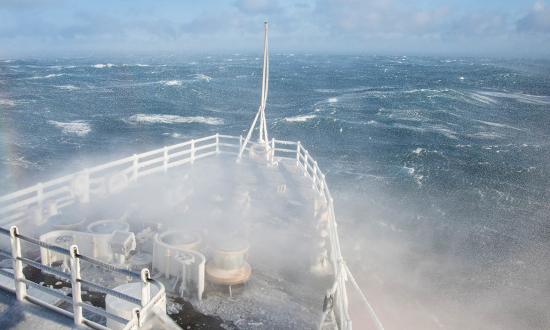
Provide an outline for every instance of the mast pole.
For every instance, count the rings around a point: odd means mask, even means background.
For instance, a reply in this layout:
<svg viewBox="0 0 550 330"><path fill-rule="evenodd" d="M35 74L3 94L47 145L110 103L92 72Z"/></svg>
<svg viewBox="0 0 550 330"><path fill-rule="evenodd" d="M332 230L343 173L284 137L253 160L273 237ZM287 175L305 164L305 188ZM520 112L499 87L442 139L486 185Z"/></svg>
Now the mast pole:
<svg viewBox="0 0 550 330"><path fill-rule="evenodd" d="M269 78L269 55L268 32L268 22L264 21L264 49L263 60L262 83L260 105L257 113L242 145L239 151L238 159L241 159L243 154L255 128L258 119L260 120L259 127L259 132L258 143L265 145L267 151L269 148L269 142L267 130L267 123L265 111L268 92Z"/></svg>

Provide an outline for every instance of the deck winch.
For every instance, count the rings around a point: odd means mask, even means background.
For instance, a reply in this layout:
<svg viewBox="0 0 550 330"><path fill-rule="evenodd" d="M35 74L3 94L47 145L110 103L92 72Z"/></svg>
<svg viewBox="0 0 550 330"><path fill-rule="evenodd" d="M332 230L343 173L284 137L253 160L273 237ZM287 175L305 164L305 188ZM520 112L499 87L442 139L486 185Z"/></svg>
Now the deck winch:
<svg viewBox="0 0 550 330"><path fill-rule="evenodd" d="M215 284L226 285L230 286L244 283L248 281L251 275L251 267L246 260L249 247L247 240L234 238L228 239L216 240L212 245L212 258L206 263L206 275L208 280Z"/></svg>
<svg viewBox="0 0 550 330"><path fill-rule="evenodd" d="M197 233L173 230L157 234L155 238L153 250L153 271L163 275L167 279L174 281L174 286L180 295L186 294L194 296L201 300L204 289L204 274L205 256L198 251L202 240L201 236Z"/></svg>

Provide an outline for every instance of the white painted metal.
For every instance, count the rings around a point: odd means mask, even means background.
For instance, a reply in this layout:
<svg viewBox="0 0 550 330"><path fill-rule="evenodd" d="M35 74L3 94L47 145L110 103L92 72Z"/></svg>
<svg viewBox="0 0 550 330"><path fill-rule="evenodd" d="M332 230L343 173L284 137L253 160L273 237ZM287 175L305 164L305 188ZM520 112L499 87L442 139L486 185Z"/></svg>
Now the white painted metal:
<svg viewBox="0 0 550 330"><path fill-rule="evenodd" d="M266 103L268 94L269 76L269 52L268 29L268 23L264 21L264 47L263 62L262 85L260 104L259 108L251 125L245 139L243 144L240 147L238 159L241 159L243 154L256 126L259 117L260 120L259 129L258 143L266 148L267 152L269 149L269 140L267 130L267 122L265 114Z"/></svg>
<svg viewBox="0 0 550 330"><path fill-rule="evenodd" d="M102 267L107 267L111 272L120 271L127 275L133 274L134 277L139 277L139 274L134 274L125 270L120 270L79 254L76 244L67 249L53 246L35 239L20 235L16 226L12 226L9 230L0 227L0 235L9 235L12 242L12 257L14 264L14 273L3 272L1 276L13 275L16 295L19 300L36 304L63 315L73 318L75 325L86 325L94 329L104 330L109 328L85 318L83 312L85 310L106 317L108 321L113 320L123 324L122 329L128 330L137 328L138 323L148 317L158 308L165 308L166 298L163 284L149 278L148 272L142 272L142 278L147 279L148 284L141 292L147 296L136 299L117 291L104 288L82 279L80 271L80 259L85 258L86 262L90 262ZM140 306L137 310L140 317L128 320L109 313L105 310L82 302L81 293L82 284L105 293L111 294ZM27 243L38 245L42 248L49 248L70 258L70 275L51 267L46 266L22 256L21 249L21 239ZM22 271L24 262L47 273L53 274L60 278L71 282L72 292L72 299L61 294L57 291L37 284L26 279ZM52 303L35 297L26 289L26 285L30 285L35 288L58 299L71 303L73 307L73 312L64 310ZM151 294L147 295L147 288L154 284L156 294L151 299ZM2 283L0 288L11 291L10 287ZM139 302L146 303L143 305Z"/></svg>
<svg viewBox="0 0 550 330"><path fill-rule="evenodd" d="M144 307L147 305L151 298L150 271L146 268L145 268L141 270L142 289L141 296L141 306Z"/></svg>
<svg viewBox="0 0 550 330"><path fill-rule="evenodd" d="M16 296L17 300L22 301L25 299L27 293L25 283L21 282L25 277L23 273L23 265L21 259L22 256L21 251L21 245L20 240L18 236L18 228L15 226L11 226L10 231L11 249L13 261L14 279L15 288Z"/></svg>
<svg viewBox="0 0 550 330"><path fill-rule="evenodd" d="M69 249L70 255L70 264L71 282L73 305L73 316L75 325L80 326L83 322L83 311L82 307L81 286L80 264L78 256L78 248L76 245L72 245Z"/></svg>

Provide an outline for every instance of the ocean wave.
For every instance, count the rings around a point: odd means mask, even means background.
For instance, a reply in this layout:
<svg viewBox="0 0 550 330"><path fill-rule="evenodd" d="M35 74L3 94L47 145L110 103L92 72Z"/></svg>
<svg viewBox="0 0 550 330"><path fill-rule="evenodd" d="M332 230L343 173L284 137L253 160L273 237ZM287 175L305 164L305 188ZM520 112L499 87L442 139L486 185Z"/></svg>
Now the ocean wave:
<svg viewBox="0 0 550 330"><path fill-rule="evenodd" d="M122 64L123 67L134 67L132 66L139 67L148 67L151 65L145 64L135 63L137 64Z"/></svg>
<svg viewBox="0 0 550 330"><path fill-rule="evenodd" d="M209 76L204 74L196 74L194 75L195 79L204 81L209 82L212 80L212 77Z"/></svg>
<svg viewBox="0 0 550 330"><path fill-rule="evenodd" d="M287 117L283 119L287 122L304 122L308 121L317 117L317 115L299 115L301 116Z"/></svg>
<svg viewBox="0 0 550 330"><path fill-rule="evenodd" d="M87 136L86 135L91 132L91 128L90 124L85 121L80 120L68 122L62 122L50 120L48 123L56 127L61 129L63 134L69 135L73 135L81 137Z"/></svg>
<svg viewBox="0 0 550 330"><path fill-rule="evenodd" d="M440 125L434 125L420 126L420 127L402 124L401 123L397 123L392 125L392 127L397 128L414 131L422 134L428 132L442 135L450 139L458 140L457 133L454 131L444 126Z"/></svg>
<svg viewBox="0 0 550 330"><path fill-rule="evenodd" d="M475 101L488 105L494 104L498 104L499 102L493 98L492 98L485 94L481 93L469 93L469 97Z"/></svg>
<svg viewBox="0 0 550 330"><path fill-rule="evenodd" d="M53 66L48 66L49 69L59 70L68 69L76 68L76 66L74 65L51 65Z"/></svg>
<svg viewBox="0 0 550 330"><path fill-rule="evenodd" d="M76 86L72 85L57 85L53 87L55 87L64 90L70 91L79 90L80 88Z"/></svg>
<svg viewBox="0 0 550 330"><path fill-rule="evenodd" d="M183 81L179 80L162 80L164 81L160 81L160 83L166 86L181 86L183 83Z"/></svg>
<svg viewBox="0 0 550 330"><path fill-rule="evenodd" d="M11 107L15 106L16 103L12 100L6 99L1 99L0 97L0 106L6 106Z"/></svg>
<svg viewBox="0 0 550 330"><path fill-rule="evenodd" d="M314 89L315 92L322 93L335 93L338 91L335 89Z"/></svg>
<svg viewBox="0 0 550 330"><path fill-rule="evenodd" d="M127 122L133 123L156 124L163 124L186 123L199 123L211 125L221 125L224 123L223 119L215 117L192 116L186 117L177 115L159 114L137 114L128 118Z"/></svg>
<svg viewBox="0 0 550 330"><path fill-rule="evenodd" d="M43 76L34 76L27 79L29 79L33 80L40 79L49 79L58 77L66 75L62 73L58 74L50 74Z"/></svg>
<svg viewBox="0 0 550 330"><path fill-rule="evenodd" d="M338 98L336 97L332 97L327 100L329 104L330 103L334 103L338 102Z"/></svg>
<svg viewBox="0 0 550 330"><path fill-rule="evenodd" d="M470 134L466 135L471 138L480 139L484 139L491 140L500 139L504 137L502 135L495 132L478 132L473 134Z"/></svg>
<svg viewBox="0 0 550 330"><path fill-rule="evenodd" d="M489 126L501 128L506 128L519 131L524 131L524 129L522 129L512 126L504 124L492 122L485 121L479 120L473 120L475 121L483 124Z"/></svg>
<svg viewBox="0 0 550 330"><path fill-rule="evenodd" d="M502 98L513 99L519 102L524 103L538 105L550 105L550 96L540 95L535 95L520 93L513 93L497 92L483 91L479 91L478 93L486 96L490 96L498 98Z"/></svg>
<svg viewBox="0 0 550 330"><path fill-rule="evenodd" d="M100 63L98 64L92 65L92 67L97 68L110 68L115 66L114 64L108 63L104 64Z"/></svg>

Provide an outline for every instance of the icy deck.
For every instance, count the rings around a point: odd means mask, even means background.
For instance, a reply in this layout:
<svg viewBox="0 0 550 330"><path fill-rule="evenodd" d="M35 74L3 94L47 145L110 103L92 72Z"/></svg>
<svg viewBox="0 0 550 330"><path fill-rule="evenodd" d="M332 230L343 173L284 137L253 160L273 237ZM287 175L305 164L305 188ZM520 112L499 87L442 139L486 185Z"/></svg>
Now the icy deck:
<svg viewBox="0 0 550 330"><path fill-rule="evenodd" d="M331 282L331 277L315 275L311 270L320 238L315 226L314 211L316 192L292 159L280 160L276 166L272 166L266 161L245 159L236 164L234 156L219 155L171 170L166 174L159 174L144 178L119 194L95 201L81 212L91 219L116 218L124 214L129 215L127 221L134 226L147 223L158 223L158 232L169 230L181 230L201 233L204 241L201 251L209 258L209 243L221 237L244 236L250 245L248 261L252 268L252 275L246 284L233 287L233 295L229 296L228 287L207 283L203 301L183 296L184 301L190 302L195 310L191 310L172 291L173 284L157 274L158 279L164 282L168 293L168 313L185 329L237 328L242 329L317 329L321 316L324 295ZM48 321L40 324L43 330L72 327L72 320L56 315L60 322ZM43 319L49 319L50 311L41 313L25 312L24 328ZM190 319L187 313L198 313L218 318L208 318L209 323L201 323L200 318ZM0 323L6 319L6 308L1 308ZM149 251L138 242L138 250ZM116 285L116 281L109 279L106 284Z"/></svg>
<svg viewBox="0 0 550 330"><path fill-rule="evenodd" d="M160 219L165 229L187 229L201 232L206 238L237 234L246 236L250 244L248 260L252 268L252 277L243 287L233 287L233 297L229 297L227 287L208 284L202 302L192 301L195 308L205 314L216 315L242 329L317 329L321 314L324 294L329 285L329 278L321 279L310 271L319 239L315 230L314 211L315 193L312 189L311 183L296 166L295 161L289 160L281 161L274 168L263 161L244 160L237 164L232 157L221 156L204 160L192 166L182 167L177 177L171 176L167 178L160 176L151 178L154 187L147 189L148 195L143 197L143 190L139 188L131 192L140 203L141 216L146 220ZM159 216L159 205L146 205L151 195L171 195L173 206L166 205L166 213ZM172 198L175 190L179 196L188 196L179 201ZM248 195L250 199L249 208L244 205Z"/></svg>

